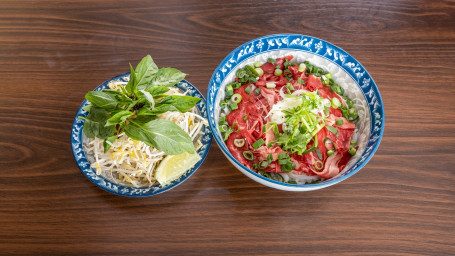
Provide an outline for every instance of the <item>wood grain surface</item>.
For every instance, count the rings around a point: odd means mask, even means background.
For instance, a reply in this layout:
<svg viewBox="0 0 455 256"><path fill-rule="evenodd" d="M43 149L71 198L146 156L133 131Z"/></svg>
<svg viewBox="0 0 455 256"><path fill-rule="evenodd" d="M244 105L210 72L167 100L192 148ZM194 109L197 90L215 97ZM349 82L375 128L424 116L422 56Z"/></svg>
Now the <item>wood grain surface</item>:
<svg viewBox="0 0 455 256"><path fill-rule="evenodd" d="M455 1L334 1L126 1L104 0L76 1L8 1L0 1L0 199L0 255L350 255L455 255ZM136 63L147 54L151 54L160 67L171 66L190 74L187 78L205 94L212 73L221 60L236 47L254 38L275 33L299 33L322 38L343 48L363 64L374 78L383 97L386 124L383 141L373 159L357 174L341 183L319 191L297 193L274 190L252 181L233 167L214 142L206 160L198 171L182 185L161 195L145 198L125 198L110 194L96 187L82 175L71 154L70 135L72 121L85 93L111 77L128 71L128 62Z"/></svg>

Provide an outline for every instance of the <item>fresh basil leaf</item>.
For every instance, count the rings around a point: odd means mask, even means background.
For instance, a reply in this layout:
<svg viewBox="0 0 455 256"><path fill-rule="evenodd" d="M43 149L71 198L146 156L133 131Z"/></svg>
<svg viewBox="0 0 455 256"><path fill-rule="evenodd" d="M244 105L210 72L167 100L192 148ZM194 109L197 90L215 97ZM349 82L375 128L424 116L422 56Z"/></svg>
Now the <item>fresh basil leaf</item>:
<svg viewBox="0 0 455 256"><path fill-rule="evenodd" d="M147 56L143 58L136 68L136 86L137 90L143 90L152 80L154 76L158 71L158 67L157 66L150 55L147 55Z"/></svg>
<svg viewBox="0 0 455 256"><path fill-rule="evenodd" d="M150 104L153 109L155 105L155 101L153 97L149 92L142 90L140 90L140 91L148 103L150 103Z"/></svg>
<svg viewBox="0 0 455 256"><path fill-rule="evenodd" d="M201 99L196 97L187 96L171 95L173 96L168 96L164 98L157 102L157 105L170 105L174 107L177 110L183 113L188 111L196 105ZM171 111L176 111L174 110L168 110Z"/></svg>
<svg viewBox="0 0 455 256"><path fill-rule="evenodd" d="M123 124L126 120L129 117L133 115L133 113L129 111L123 110L125 111L121 111L115 114L107 120L105 126L108 126L118 124Z"/></svg>
<svg viewBox="0 0 455 256"><path fill-rule="evenodd" d="M337 133L337 129L334 127L330 126L326 126L327 130L328 130L333 133L336 134Z"/></svg>
<svg viewBox="0 0 455 256"><path fill-rule="evenodd" d="M125 126L125 131L128 136L133 139L143 141L148 145L156 148L170 155L177 155L186 152L191 153L195 152L193 143L191 137L176 124L170 120L156 119L146 123L143 123L133 118L129 124Z"/></svg>
<svg viewBox="0 0 455 256"><path fill-rule="evenodd" d="M161 68L155 75L147 87L147 89L154 86L168 86L166 87L172 86L176 84L185 78L186 74L174 68Z"/></svg>
<svg viewBox="0 0 455 256"><path fill-rule="evenodd" d="M104 109L92 105L89 115L85 118L85 122L83 128L84 133L87 137L92 138L97 137L103 139L113 135L115 132L115 126L105 126L106 121L110 118L109 113Z"/></svg>
<svg viewBox="0 0 455 256"><path fill-rule="evenodd" d="M118 103L117 99L114 94L109 93L101 91L89 91L84 97L94 105L101 108L108 109L113 109L117 108L118 104Z"/></svg>
<svg viewBox="0 0 455 256"><path fill-rule="evenodd" d="M147 112L142 113L142 115L156 115L164 113L170 111L180 111L177 108L172 105L159 105L161 106L156 106L151 110L150 110Z"/></svg>
<svg viewBox="0 0 455 256"><path fill-rule="evenodd" d="M111 143L112 143L117 139L117 135L115 135L113 136L108 137L104 140L103 145L104 149L104 153L106 153L110 148L111 146L112 145L106 142L107 141Z"/></svg>
<svg viewBox="0 0 455 256"><path fill-rule="evenodd" d="M135 118L134 119L135 122L143 123L147 123L153 120L157 119L156 115L141 115L137 114L139 115Z"/></svg>
<svg viewBox="0 0 455 256"><path fill-rule="evenodd" d="M129 63L130 69L130 78L126 86L125 85L125 89L130 96L134 91L136 84L136 74L131 64L132 63Z"/></svg>
<svg viewBox="0 0 455 256"><path fill-rule="evenodd" d="M168 87L162 86L154 86L156 87L151 87L146 90L151 94L151 95L155 97L156 96L160 95L169 91L170 89Z"/></svg>
<svg viewBox="0 0 455 256"><path fill-rule="evenodd" d="M81 108L85 111L90 112L91 106L93 105L90 104L88 105L87 105Z"/></svg>

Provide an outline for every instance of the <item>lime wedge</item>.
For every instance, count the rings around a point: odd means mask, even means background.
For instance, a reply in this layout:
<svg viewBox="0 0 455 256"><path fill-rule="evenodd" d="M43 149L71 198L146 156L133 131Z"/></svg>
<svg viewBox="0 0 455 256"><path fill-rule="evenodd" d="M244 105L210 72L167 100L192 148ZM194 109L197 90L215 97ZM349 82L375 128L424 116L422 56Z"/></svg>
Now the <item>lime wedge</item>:
<svg viewBox="0 0 455 256"><path fill-rule="evenodd" d="M201 158L197 153L193 154L190 154L186 152L178 155L169 155L164 158L156 170L155 175L156 180L163 186L168 184L174 180L178 179L181 176L188 170L194 166Z"/></svg>

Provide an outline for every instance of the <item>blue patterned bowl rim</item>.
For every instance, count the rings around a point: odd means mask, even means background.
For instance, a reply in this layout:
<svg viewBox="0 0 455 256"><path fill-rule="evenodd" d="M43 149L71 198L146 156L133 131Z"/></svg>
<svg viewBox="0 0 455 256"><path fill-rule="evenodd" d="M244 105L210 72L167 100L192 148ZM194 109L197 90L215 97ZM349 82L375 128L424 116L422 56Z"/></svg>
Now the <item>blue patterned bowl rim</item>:
<svg viewBox="0 0 455 256"><path fill-rule="evenodd" d="M378 148L383 136L384 128L384 109L382 99L379 91L373 79L364 67L357 60L344 50L337 46L321 39L310 36L298 34L275 34L254 39L238 47L225 57L215 70L211 78L207 92L208 112L208 118L210 127L217 143L221 149L230 159L247 172L261 179L278 186L292 187L296 188L301 187L316 189L326 187L342 181L353 175L366 165ZM350 169L345 171L336 179L332 178L319 183L302 185L285 183L273 180L260 175L241 164L238 160L233 157L227 148L222 138L217 133L218 128L215 122L215 102L219 88L227 75L244 61L251 57L268 52L278 50L293 50L307 52L326 59L337 65L351 76L363 93L368 104L371 122L370 129L371 133L364 151L362 155L358 160Z"/></svg>
<svg viewBox="0 0 455 256"><path fill-rule="evenodd" d="M204 126L203 130L203 134L201 138L202 147L197 150L197 153L201 156L201 160L194 165L194 166L178 179L165 186L156 186L136 188L116 184L101 176L97 175L95 170L91 168L89 162L86 157L85 151L82 145L82 128L85 121L77 117L82 116L87 116L88 112L84 111L82 108L90 103L85 99L78 109L73 122L71 136L71 142L73 155L78 165L82 172L93 184L106 191L117 195L131 197L143 197L156 195L167 191L174 188L182 183L190 177L200 166L208 154L212 140L212 134L209 127ZM174 86L184 91L187 91L187 95L201 98L201 99L196 106L199 111L201 116L207 118L207 114L206 101L203 95L192 84L185 80L182 81ZM97 91L104 89L108 89L108 83L111 81L127 81L126 78L128 78L130 73L129 72L114 77L104 82L94 90Z"/></svg>

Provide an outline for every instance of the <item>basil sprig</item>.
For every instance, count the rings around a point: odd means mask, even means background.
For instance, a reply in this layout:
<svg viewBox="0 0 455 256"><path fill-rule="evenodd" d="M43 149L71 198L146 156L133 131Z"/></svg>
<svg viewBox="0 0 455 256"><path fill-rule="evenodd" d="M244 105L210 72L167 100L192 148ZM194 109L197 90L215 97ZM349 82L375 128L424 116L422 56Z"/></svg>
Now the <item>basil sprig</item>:
<svg viewBox="0 0 455 256"><path fill-rule="evenodd" d="M83 130L85 135L90 138L98 137L105 140L103 144L105 153L110 147L110 143L114 142L118 134L125 132L130 138L141 141L170 155L177 155L185 152L194 153L194 147L191 137L176 124L172 121L160 119L156 115L171 111L178 111L182 113L189 111L199 102L200 98L188 96L170 95L165 94L169 89L168 87L173 86L185 78L186 74L174 68L158 68L151 57L147 54L141 61L134 70L130 63L131 74L129 82L119 90L90 91L84 96L91 104L83 108L90 113L85 117L79 117L85 119Z"/></svg>

